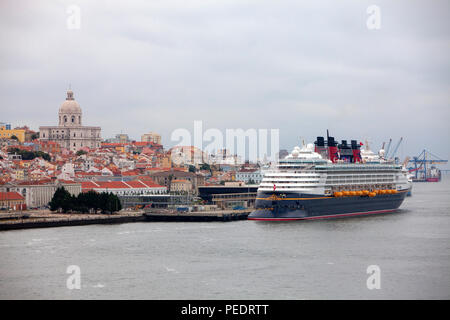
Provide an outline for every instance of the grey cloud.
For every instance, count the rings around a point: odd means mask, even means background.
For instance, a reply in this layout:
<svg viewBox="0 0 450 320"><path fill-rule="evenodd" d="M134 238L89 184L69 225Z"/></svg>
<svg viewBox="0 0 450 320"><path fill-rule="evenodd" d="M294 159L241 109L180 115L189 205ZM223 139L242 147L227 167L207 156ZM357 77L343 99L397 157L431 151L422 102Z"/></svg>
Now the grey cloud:
<svg viewBox="0 0 450 320"><path fill-rule="evenodd" d="M27 124L35 128L56 123L56 113L70 82L83 111L86 124L101 125L103 138L125 131L138 140L141 134L150 130L160 132L166 145L170 146L170 132L179 127L192 128L194 120L204 120L205 127L230 128L280 128L281 147L290 148L299 143L299 136L311 141L328 128L339 138L371 138L377 147L386 139L405 137L404 154L413 154L427 147L446 158L450 158L450 147L441 141L449 137L449 13L447 1L376 1L382 12L382 28L373 32L366 28L366 8L373 3L366 1L166 1L99 2L87 1L3 1L0 13L0 36L2 47L0 54L0 90L1 120L17 125ZM82 11L82 30L66 30L66 8L69 4L78 4Z"/></svg>

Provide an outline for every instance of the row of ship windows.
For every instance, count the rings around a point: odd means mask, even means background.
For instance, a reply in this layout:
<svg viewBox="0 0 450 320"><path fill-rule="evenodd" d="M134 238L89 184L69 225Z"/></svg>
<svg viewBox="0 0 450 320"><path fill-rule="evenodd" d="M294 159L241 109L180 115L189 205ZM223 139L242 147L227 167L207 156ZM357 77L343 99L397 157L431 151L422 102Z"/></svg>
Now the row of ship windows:
<svg viewBox="0 0 450 320"><path fill-rule="evenodd" d="M327 178L334 178L351 177L392 177L395 175L391 174L348 174L344 175L328 175Z"/></svg>
<svg viewBox="0 0 450 320"><path fill-rule="evenodd" d="M363 183L368 184L372 183L385 182L394 182L393 179L381 179L363 180L359 180L355 179L357 180L338 181L327 181L326 183L327 185L332 184L348 184Z"/></svg>
<svg viewBox="0 0 450 320"><path fill-rule="evenodd" d="M395 181L392 179L380 179L364 180L354 179L356 180L338 181L328 181L325 183L326 185L343 184L362 184L383 183L391 183ZM283 183L290 186L294 186L295 188L300 185L300 186L306 184L316 184L320 183L318 181L314 182L300 181L302 182L281 181L263 181L261 184L262 188L264 186L270 187L274 184L281 187Z"/></svg>
<svg viewBox="0 0 450 320"><path fill-rule="evenodd" d="M277 190L290 189L311 189L311 186L278 186L277 184ZM260 189L263 190L273 190L273 186L262 186L261 184Z"/></svg>
<svg viewBox="0 0 450 320"><path fill-rule="evenodd" d="M393 181L394 177L392 176L379 176L369 177L359 176L356 176L352 177L344 177L328 178L327 181L339 181L346 180L361 179L366 180L383 179L392 179Z"/></svg>
<svg viewBox="0 0 450 320"><path fill-rule="evenodd" d="M294 183L309 184L315 184L319 183L319 180L304 181L294 180L296 181L280 180L265 180L265 179L261 182L266 183L275 183L277 184L282 183L286 183L290 184Z"/></svg>
<svg viewBox="0 0 450 320"><path fill-rule="evenodd" d="M384 177L382 178L390 177L394 177L394 175L390 174L362 174L358 175L352 174L353 175L346 174L344 175L329 175L328 174L327 179L333 179L354 178L377 178ZM316 179L320 177L321 176L315 175L296 175L298 176L290 175L283 176L275 175L277 176L265 174L265 177L268 178L276 179L280 178L289 179Z"/></svg>
<svg viewBox="0 0 450 320"><path fill-rule="evenodd" d="M273 179L294 179L298 180L303 179L307 180L314 179L319 179L322 177L318 176L278 176L264 175L264 178Z"/></svg>

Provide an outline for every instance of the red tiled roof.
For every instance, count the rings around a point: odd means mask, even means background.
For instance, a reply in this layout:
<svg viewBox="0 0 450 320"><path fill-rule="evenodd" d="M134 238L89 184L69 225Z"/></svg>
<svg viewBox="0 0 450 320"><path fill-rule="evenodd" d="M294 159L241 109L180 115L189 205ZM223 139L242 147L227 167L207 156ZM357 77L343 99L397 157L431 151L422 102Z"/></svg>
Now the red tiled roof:
<svg viewBox="0 0 450 320"><path fill-rule="evenodd" d="M104 147L120 147L126 145L122 143L101 143L101 146Z"/></svg>
<svg viewBox="0 0 450 320"><path fill-rule="evenodd" d="M59 179L58 180L60 183L71 184L77 183L76 182L72 180L67 180Z"/></svg>
<svg viewBox="0 0 450 320"><path fill-rule="evenodd" d="M82 182L82 190L99 189L119 189L140 188L163 188L164 186L159 185L147 180L142 181L140 180L134 180L132 181L90 181Z"/></svg>
<svg viewBox="0 0 450 320"><path fill-rule="evenodd" d="M0 192L0 201L3 200L24 200L24 197L18 193L16 192Z"/></svg>
<svg viewBox="0 0 450 320"><path fill-rule="evenodd" d="M89 181L85 181L81 183L82 189L83 190L88 189L90 190L94 188L99 188L99 184L98 186L95 182Z"/></svg>
<svg viewBox="0 0 450 320"><path fill-rule="evenodd" d="M139 175L139 171L135 170L129 170L131 171L127 171L120 173L124 176L130 176Z"/></svg>
<svg viewBox="0 0 450 320"><path fill-rule="evenodd" d="M136 146L145 146L151 144L150 142L133 142L132 144Z"/></svg>

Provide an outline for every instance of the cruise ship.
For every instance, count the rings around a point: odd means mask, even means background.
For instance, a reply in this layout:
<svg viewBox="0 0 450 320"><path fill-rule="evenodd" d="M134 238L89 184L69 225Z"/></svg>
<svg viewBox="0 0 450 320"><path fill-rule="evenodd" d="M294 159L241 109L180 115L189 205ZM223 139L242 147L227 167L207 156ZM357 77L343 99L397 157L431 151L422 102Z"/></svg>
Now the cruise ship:
<svg viewBox="0 0 450 320"><path fill-rule="evenodd" d="M314 144L305 145L301 148L297 147L286 157L278 162L274 169L266 171L263 179L258 189L255 205L255 210L249 215L248 220L261 220L276 221L332 218L392 212L399 208L411 187L411 183L408 179L408 170L402 166L384 158L384 150L380 150L376 155L367 145L362 149L363 144L352 139L349 145L346 140L342 140L340 144L327 134L327 140L322 137L318 137Z"/></svg>

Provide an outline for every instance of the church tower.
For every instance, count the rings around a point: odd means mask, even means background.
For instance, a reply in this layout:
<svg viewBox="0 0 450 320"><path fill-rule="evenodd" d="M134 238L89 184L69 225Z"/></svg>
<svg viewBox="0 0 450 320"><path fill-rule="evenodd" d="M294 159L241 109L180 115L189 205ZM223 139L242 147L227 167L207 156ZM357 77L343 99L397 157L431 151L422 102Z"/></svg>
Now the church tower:
<svg viewBox="0 0 450 320"><path fill-rule="evenodd" d="M75 152L81 149L93 149L100 148L101 144L101 128L97 126L82 126L82 112L80 106L76 100L75 102L73 91L69 89L67 92L66 100L60 106L58 114L58 126L40 126L40 141L48 141L57 142L61 147L70 151Z"/></svg>
<svg viewBox="0 0 450 320"><path fill-rule="evenodd" d="M75 100L73 95L73 91L69 89L67 92L67 96L66 101L64 101L60 107L59 112L59 126L82 126L81 116L82 118L82 112L79 104Z"/></svg>

